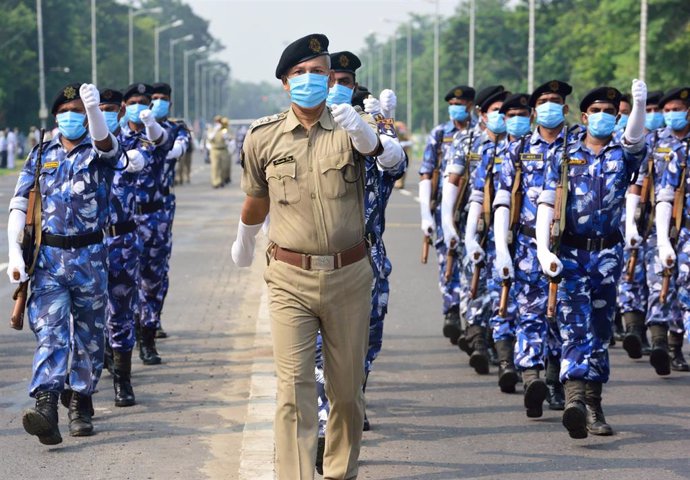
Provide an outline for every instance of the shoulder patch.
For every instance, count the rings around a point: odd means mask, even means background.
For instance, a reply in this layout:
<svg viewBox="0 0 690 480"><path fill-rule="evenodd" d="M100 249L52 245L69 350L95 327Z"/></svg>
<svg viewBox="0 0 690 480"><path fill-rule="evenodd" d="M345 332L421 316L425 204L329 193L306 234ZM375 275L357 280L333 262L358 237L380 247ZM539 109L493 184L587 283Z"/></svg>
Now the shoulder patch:
<svg viewBox="0 0 690 480"><path fill-rule="evenodd" d="M287 111L283 112L277 114L266 116L256 120L249 127L249 131L261 126L274 123L287 117Z"/></svg>

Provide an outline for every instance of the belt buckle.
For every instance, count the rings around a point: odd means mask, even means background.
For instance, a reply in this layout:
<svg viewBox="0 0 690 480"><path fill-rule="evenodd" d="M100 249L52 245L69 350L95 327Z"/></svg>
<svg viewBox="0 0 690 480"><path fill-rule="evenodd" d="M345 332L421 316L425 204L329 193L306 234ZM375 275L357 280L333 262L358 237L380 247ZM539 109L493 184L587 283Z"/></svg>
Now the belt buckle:
<svg viewBox="0 0 690 480"><path fill-rule="evenodd" d="M310 258L311 270L319 270L323 271L330 270L334 270L335 266L334 257L333 255L311 255Z"/></svg>

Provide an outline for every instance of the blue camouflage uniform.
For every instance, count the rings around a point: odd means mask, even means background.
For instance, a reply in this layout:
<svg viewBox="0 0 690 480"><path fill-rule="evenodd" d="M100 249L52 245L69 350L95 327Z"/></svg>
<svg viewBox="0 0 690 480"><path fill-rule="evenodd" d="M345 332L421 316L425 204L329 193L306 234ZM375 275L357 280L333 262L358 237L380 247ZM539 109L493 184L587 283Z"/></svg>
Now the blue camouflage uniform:
<svg viewBox="0 0 690 480"><path fill-rule="evenodd" d="M389 282L388 278L392 269L391 263L387 256L383 238L385 227L385 210L396 180L402 177L407 167L407 161L390 170L385 170L378 167L375 157L366 157L365 194L365 234L370 245L370 257L374 275L372 286L372 301L370 317L369 344L364 367L367 375L371 371L372 365L381 350L384 318L387 312L389 293ZM319 435L324 437L329 410L329 404L326 395L323 368L322 339L320 333L317 337L316 358L316 375L318 398L319 424Z"/></svg>
<svg viewBox="0 0 690 480"><path fill-rule="evenodd" d="M485 252L484 269L486 281L480 281L478 290L475 298L469 301L468 312L468 324L484 326L488 323L491 328L494 341L509 340L514 339L517 310L514 294L516 289L511 288L505 319L497 314L501 290L501 277L494 267L496 255L492 225L486 225L488 232L487 241L483 248ZM507 153L509 142L504 136L496 143L484 132L481 138L479 149L481 159L474 176L469 202L475 202L483 205L485 193L485 185L490 171L492 183L492 192L496 192L500 186L499 180L503 159ZM468 270L467 275L471 278L474 267L470 261L464 261ZM480 222L483 217L483 211L480 217ZM487 199L490 203L493 199Z"/></svg>
<svg viewBox="0 0 690 480"><path fill-rule="evenodd" d="M143 250L139 262L140 281L139 296L139 322L142 327L154 329L159 327L161 306L160 292L163 287L164 274L167 263L166 239L165 230L168 225L165 220L164 204L161 187L164 183L164 172L165 158L173 143L165 131L165 137L161 143L154 145L146 136L144 128L137 133L126 124L120 133L123 143L130 145L144 146L148 153L146 163L137 176L136 196L137 210L136 218L139 241Z"/></svg>
<svg viewBox="0 0 690 480"><path fill-rule="evenodd" d="M104 356L104 335L107 301L107 250L103 239L87 246L76 248L61 248L41 244L31 283L31 294L28 301L28 319L38 343L33 362L33 373L29 390L32 397L39 391L63 391L66 380L73 391L89 396L95 391ZM39 181L42 206L41 230L46 234L72 237L90 234L96 237L104 231L108 217L108 199L114 168L118 166L119 152L117 142L110 152L98 152L88 134L69 152L60 144L61 134L45 144ZM10 208L27 211L29 191L34 185L37 151L34 147L20 174ZM70 326L73 326L73 336L70 340Z"/></svg>
<svg viewBox="0 0 690 480"><path fill-rule="evenodd" d="M648 324L657 323L668 323L670 331L689 334L690 328L690 187L690 180L686 172L686 180L683 216L677 243L674 247L677 257L676 265L672 275L666 305L661 306L657 299L661 288L661 279L662 267L657 255L658 251L654 247L653 267L648 263L648 280L652 274L654 278L650 284L650 310ZM690 134L681 140L674 136L669 126L659 132L659 141L654 152L655 161L667 162L667 167L663 175L656 199L658 202L663 201L673 204L674 191L679 187L682 171L681 165L688 161L688 150L690 146Z"/></svg>
<svg viewBox="0 0 690 480"><path fill-rule="evenodd" d="M623 248L620 227L625 194L632 179L646 153L645 145L637 152L633 152L622 144L612 140L596 154L583 144L586 132L581 132L568 146L568 186L566 206L564 238L562 242L559 257L563 265L562 278L558 293L558 322L563 343L560 380L580 380L606 383L610 372L608 352L612 323L616 305L616 286L621 273ZM557 145L549 156L544 187L537 202L554 206L555 191L560 178L561 156L562 145ZM614 243L611 247L598 250L589 250L568 246L566 237L581 239L606 239Z"/></svg>
<svg viewBox="0 0 690 480"><path fill-rule="evenodd" d="M437 254L439 265L439 287L443 296L443 315L454 307L459 307L460 300L459 269L454 267L451 280L447 284L444 279L446 266L447 250L444 239L441 221L441 202L443 175L454 136L459 130L451 119L450 120L433 128L428 137L419 171L420 175L428 174L430 177L436 169L439 173L437 185L432 185L432 190L436 188L436 198L431 198L432 212L436 226L436 238L434 244Z"/></svg>

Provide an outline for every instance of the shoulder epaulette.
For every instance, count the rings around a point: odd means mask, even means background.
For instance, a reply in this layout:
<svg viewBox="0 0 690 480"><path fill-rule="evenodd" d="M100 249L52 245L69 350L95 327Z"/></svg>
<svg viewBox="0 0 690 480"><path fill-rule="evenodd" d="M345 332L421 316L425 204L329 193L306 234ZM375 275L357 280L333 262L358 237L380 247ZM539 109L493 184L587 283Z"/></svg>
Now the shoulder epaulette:
<svg viewBox="0 0 690 480"><path fill-rule="evenodd" d="M267 116L261 118L254 121L249 127L249 131L261 126L274 123L287 117L287 111L279 113Z"/></svg>

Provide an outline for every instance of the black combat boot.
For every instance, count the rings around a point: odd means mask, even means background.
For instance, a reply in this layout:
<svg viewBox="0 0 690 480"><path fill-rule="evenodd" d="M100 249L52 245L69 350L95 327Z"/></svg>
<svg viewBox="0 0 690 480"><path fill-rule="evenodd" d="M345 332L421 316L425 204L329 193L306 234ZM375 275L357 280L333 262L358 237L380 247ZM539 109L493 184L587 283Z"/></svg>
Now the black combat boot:
<svg viewBox="0 0 690 480"><path fill-rule="evenodd" d="M370 431L371 429L371 425L369 420L367 416L366 410L365 408L363 426L363 431ZM362 389L364 394L366 392L366 388L368 380L369 373L368 370L365 374L365 378L364 383Z"/></svg>
<svg viewBox="0 0 690 480"><path fill-rule="evenodd" d="M445 315L444 320L443 331L443 335L447 338L449 338L451 343L455 345L458 343L458 339L462 333L461 328L459 309L459 305L453 305L448 311Z"/></svg>
<svg viewBox="0 0 690 480"><path fill-rule="evenodd" d="M585 404L585 381L579 380L567 380L565 383L566 403L562 419L562 423L568 431L571 438L578 439L582 439L586 438L588 434L587 425L587 412Z"/></svg>
<svg viewBox="0 0 690 480"><path fill-rule="evenodd" d="M661 376L669 375L671 371L671 358L668 349L668 325L664 324L651 324L649 328L652 338L652 348L650 356L650 363L654 368L657 374Z"/></svg>
<svg viewBox="0 0 690 480"><path fill-rule="evenodd" d="M543 379L539 378L539 369L535 368L531 368L523 370L522 375L524 386L524 404L526 411L526 416L530 418L540 418L543 414L543 403L546 397L547 392L547 388Z"/></svg>
<svg viewBox="0 0 690 480"><path fill-rule="evenodd" d="M623 318L622 314L618 308L617 310L614 319L612 339L610 345L613 346L617 342L623 340L625 334L623 326Z"/></svg>
<svg viewBox="0 0 690 480"><path fill-rule="evenodd" d="M644 325L641 333L642 345L642 355L645 356L649 356L651 353L652 348L648 340L647 331L648 330L646 326L647 325Z"/></svg>
<svg viewBox="0 0 690 480"><path fill-rule="evenodd" d="M461 327L461 333L457 340L457 344L460 350L464 351L469 357L473 353L473 349L467 336L467 332L463 332ZM467 326L467 330L469 330L471 326Z"/></svg>
<svg viewBox="0 0 690 480"><path fill-rule="evenodd" d="M629 357L633 359L638 359L642 357L642 337L646 336L644 332L644 324L645 318L643 313L638 311L632 311L623 313L626 332L623 338L623 347L626 351Z"/></svg>
<svg viewBox="0 0 690 480"><path fill-rule="evenodd" d="M321 475L323 475L323 459L325 447L325 437L318 437L317 449L316 462L315 466L317 472Z"/></svg>
<svg viewBox="0 0 690 480"><path fill-rule="evenodd" d="M132 351L126 352L114 351L114 363L113 382L115 395L114 400L115 406L120 407L135 406L135 398L131 382L131 365Z"/></svg>
<svg viewBox="0 0 690 480"><path fill-rule="evenodd" d="M469 362L471 367L473 367L478 374L489 374L489 357L486 339L486 329L480 326L472 325L467 328L467 338L470 345L473 350Z"/></svg>
<svg viewBox="0 0 690 480"><path fill-rule="evenodd" d="M159 326L156 331L155 338L158 339L164 339L168 337L168 335L166 331L161 327L163 326Z"/></svg>
<svg viewBox="0 0 690 480"><path fill-rule="evenodd" d="M58 392L50 391L41 391L36 393L35 397L36 401L35 407L24 411L22 419L23 427L27 433L37 436L40 442L45 445L55 445L61 443L62 439L58 425L58 414L57 410L58 396Z"/></svg>
<svg viewBox="0 0 690 480"><path fill-rule="evenodd" d="M113 370L113 351L108 338L108 335L106 334L104 353L104 368L112 375L114 375Z"/></svg>
<svg viewBox="0 0 690 480"><path fill-rule="evenodd" d="M547 391L547 402L548 400L550 410L564 410L565 406L565 396L563 384L560 381L560 363L558 359L550 356L547 361L546 375L545 376Z"/></svg>
<svg viewBox="0 0 690 480"><path fill-rule="evenodd" d="M68 417L70 421L69 426L69 431L71 436L89 436L93 434L93 428L91 412L93 408L91 396L73 392L71 398L69 408Z"/></svg>
<svg viewBox="0 0 690 480"><path fill-rule="evenodd" d="M587 422L587 431L593 435L606 436L614 435L611 427L606 421L601 405L602 397L602 383L587 381L585 387L585 398L587 414L586 420Z"/></svg>
<svg viewBox="0 0 690 480"><path fill-rule="evenodd" d="M488 330L487 345L488 352L490 365L499 366L499 360L495 344L490 330Z"/></svg>
<svg viewBox="0 0 690 480"><path fill-rule="evenodd" d="M508 340L501 340L494 343L499 361L498 382L501 392L506 393L515 393L515 387L519 379L514 363L514 339Z"/></svg>
<svg viewBox="0 0 690 480"><path fill-rule="evenodd" d="M669 331L669 346L672 356L671 365L671 369L675 371L687 372L690 371L690 367L686 361L682 352L683 338L683 334Z"/></svg>
<svg viewBox="0 0 690 480"><path fill-rule="evenodd" d="M156 328L143 327L142 325L141 329L140 352L140 357L145 365L156 365L161 363L161 358L156 350L155 337Z"/></svg>

